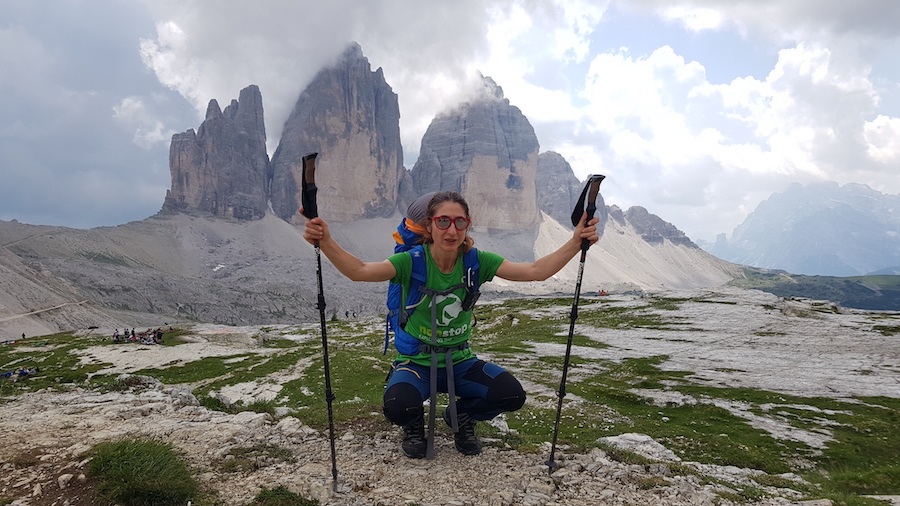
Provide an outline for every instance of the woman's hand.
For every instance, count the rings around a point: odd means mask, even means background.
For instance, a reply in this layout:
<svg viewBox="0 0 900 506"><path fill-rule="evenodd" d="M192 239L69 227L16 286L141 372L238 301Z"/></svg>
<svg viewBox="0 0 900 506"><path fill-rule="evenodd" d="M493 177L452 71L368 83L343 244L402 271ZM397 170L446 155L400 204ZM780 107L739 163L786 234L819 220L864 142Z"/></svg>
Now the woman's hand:
<svg viewBox="0 0 900 506"><path fill-rule="evenodd" d="M599 223L599 218L595 217L593 218L585 224L585 221L587 217L587 212L584 212L578 225L573 234L573 240L577 241L580 245L583 239L587 239L590 245L592 245L599 241L600 235L597 228L597 224Z"/></svg>
<svg viewBox="0 0 900 506"><path fill-rule="evenodd" d="M304 239L311 244L316 245L330 238L330 232L327 224L320 216L312 219L307 219L303 235ZM302 216L302 207L299 212Z"/></svg>

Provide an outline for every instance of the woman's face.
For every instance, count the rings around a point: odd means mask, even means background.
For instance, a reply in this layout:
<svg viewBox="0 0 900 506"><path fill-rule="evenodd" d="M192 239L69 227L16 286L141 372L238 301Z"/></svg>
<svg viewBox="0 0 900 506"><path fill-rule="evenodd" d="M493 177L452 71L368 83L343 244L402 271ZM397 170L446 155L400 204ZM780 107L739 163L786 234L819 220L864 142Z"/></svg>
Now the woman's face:
<svg viewBox="0 0 900 506"><path fill-rule="evenodd" d="M434 247L440 250L448 253L457 254L466 237L467 229L459 230L454 223L456 218L468 218L465 213L464 208L458 203L450 201L440 204L436 207L434 217L449 217L451 222L448 228L442 230L437 225L433 218L427 225L432 237Z"/></svg>

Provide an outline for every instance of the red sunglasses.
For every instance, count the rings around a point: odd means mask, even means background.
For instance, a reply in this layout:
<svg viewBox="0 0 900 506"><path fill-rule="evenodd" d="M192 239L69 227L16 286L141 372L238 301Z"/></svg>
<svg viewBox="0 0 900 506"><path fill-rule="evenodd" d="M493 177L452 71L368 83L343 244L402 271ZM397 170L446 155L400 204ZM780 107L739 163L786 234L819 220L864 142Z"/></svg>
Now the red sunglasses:
<svg viewBox="0 0 900 506"><path fill-rule="evenodd" d="M453 218L443 215L441 216L436 216L432 219L436 227L441 230L447 230L452 223L459 232L467 229L472 221L466 217L459 217Z"/></svg>

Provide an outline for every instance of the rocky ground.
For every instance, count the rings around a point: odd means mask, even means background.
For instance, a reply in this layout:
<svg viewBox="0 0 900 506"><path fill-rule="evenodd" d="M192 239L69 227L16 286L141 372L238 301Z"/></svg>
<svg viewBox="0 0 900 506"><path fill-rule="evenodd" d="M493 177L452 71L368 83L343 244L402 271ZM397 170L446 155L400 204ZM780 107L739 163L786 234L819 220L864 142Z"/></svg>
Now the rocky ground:
<svg viewBox="0 0 900 506"><path fill-rule="evenodd" d="M456 505L723 505L749 484L763 490L767 496L755 504L831 504L826 500L812 500L789 488L771 488L751 481L760 471L683 462L644 434L623 434L607 442L650 458L652 465L625 464L599 449L580 455L559 447L555 458L560 467L551 475L548 471L549 444L534 454L511 450L498 441L489 441L481 455L467 458L454 451L450 430L439 423L435 460L409 460L399 452L399 430L389 427L378 413L362 413L355 425L338 427L336 446L338 476L337 491L333 490L329 437L289 416L279 418L252 412L227 414L203 408L187 387L174 387L146 377L128 391L39 391L4 400L0 407L0 503L9 498L17 505L93 505L92 483L86 476L87 452L95 443L127 437L149 436L172 443L199 472L199 481L218 501L209 504L245 505L263 488L282 487L329 505L451 504ZM874 322L895 322L897 315L870 315L860 312L835 312L809 301L782 300L758 292L726 291L713 294L678 294L703 299L684 303L680 315L690 318L692 328L678 331L675 338L653 328L610 331L581 329L589 336L611 346L573 350L577 355L601 354L608 359L666 354L668 368L694 371L695 382L771 389L810 396L898 395L897 339L871 331ZM260 328L196 325L189 343L174 347L94 346L79 351L85 361L112 364L104 373L129 373L206 356L234 354L254 345L250 336ZM813 447L822 443L809 439L815 431L798 431L757 415L750 422L780 438L800 440ZM257 454L233 471L236 449L284 448L291 458ZM658 402L679 404L697 401L683 398L659 398ZM528 385L530 396L550 398L534 384ZM796 475L780 475L782 483L800 480ZM750 416L740 405L722 407ZM559 355L560 349L538 349L539 353ZM623 305L643 303L637 298L617 302ZM641 392L653 400L664 391ZM575 410L579 400L571 398L566 409ZM798 367L797 357L804 357L805 366Z"/></svg>
<svg viewBox="0 0 900 506"><path fill-rule="evenodd" d="M674 476L665 462L651 465L629 465L611 460L601 449L580 455L558 450L555 461L561 466L551 476L545 463L549 453L527 454L489 445L480 456L464 457L454 450L449 429L440 426L434 460L411 460L400 454L397 431L360 427L342 430L336 443L338 478L336 493L333 489L328 436L306 427L290 416L274 421L268 415L250 412L230 415L201 408L188 390L167 387L150 380L145 387L126 393L102 393L75 391L65 393L37 392L3 405L0 432L3 462L0 477L0 497L15 497L14 505L89 505L93 499L90 484L85 476L86 452L94 443L125 437L151 436L172 442L199 471L202 484L216 493L224 505L248 504L261 488L282 486L324 504L349 505L441 504L446 505L575 505L618 504L641 505L707 505L722 504L717 492L729 491L728 486L703 484L698 476ZM273 445L291 450L295 461L261 457L249 469L229 474L218 470L233 449ZM696 465L702 475L712 475L728 483L748 483L753 471ZM758 504L793 504L801 495L788 489L771 489L776 497ZM648 438L634 437L635 442L653 447Z"/></svg>

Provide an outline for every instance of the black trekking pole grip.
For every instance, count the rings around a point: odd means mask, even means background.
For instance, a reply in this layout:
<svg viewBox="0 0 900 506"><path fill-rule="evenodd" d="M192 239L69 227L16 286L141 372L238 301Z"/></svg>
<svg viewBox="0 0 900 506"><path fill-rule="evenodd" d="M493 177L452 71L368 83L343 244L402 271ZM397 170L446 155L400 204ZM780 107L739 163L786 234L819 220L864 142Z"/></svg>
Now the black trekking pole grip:
<svg viewBox="0 0 900 506"><path fill-rule="evenodd" d="M597 174L589 176L586 184L585 189L582 193L582 198L584 198L584 193L587 192L587 206L585 210L587 214L585 221L585 226L594 217L596 210L596 199L599 193L599 187L605 176ZM591 245L589 239L582 239L581 248L583 253L587 251ZM577 210L581 209L582 204L580 200ZM577 222L572 224L577 227ZM579 215L579 221L581 216Z"/></svg>
<svg viewBox="0 0 900 506"><path fill-rule="evenodd" d="M318 216L317 205L316 201L317 187L315 181L315 177L316 161L318 153L315 152L302 156L301 194L301 199L302 213L306 218L311 219Z"/></svg>

